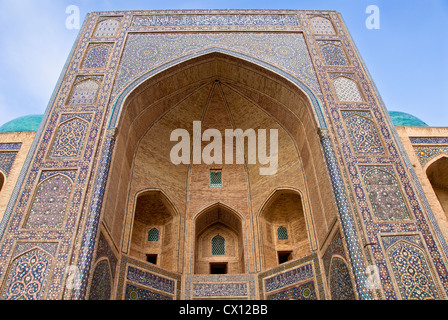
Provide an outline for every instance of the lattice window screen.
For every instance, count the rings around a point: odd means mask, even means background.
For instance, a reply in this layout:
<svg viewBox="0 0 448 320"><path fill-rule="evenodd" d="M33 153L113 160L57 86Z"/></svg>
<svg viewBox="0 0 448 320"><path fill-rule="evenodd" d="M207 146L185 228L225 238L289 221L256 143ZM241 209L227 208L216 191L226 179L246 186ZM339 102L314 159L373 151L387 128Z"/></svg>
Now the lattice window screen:
<svg viewBox="0 0 448 320"><path fill-rule="evenodd" d="M153 242L158 242L159 240L159 230L156 228L151 229L148 233L148 241Z"/></svg>
<svg viewBox="0 0 448 320"><path fill-rule="evenodd" d="M222 171L220 170L211 170L210 173L210 187L221 187L223 186L222 179Z"/></svg>
<svg viewBox="0 0 448 320"><path fill-rule="evenodd" d="M286 227L282 226L280 226L277 230L278 240L287 240L288 238L288 233Z"/></svg>
<svg viewBox="0 0 448 320"><path fill-rule="evenodd" d="M218 235L213 238L211 243L212 249L212 255L225 255L225 239L221 236Z"/></svg>

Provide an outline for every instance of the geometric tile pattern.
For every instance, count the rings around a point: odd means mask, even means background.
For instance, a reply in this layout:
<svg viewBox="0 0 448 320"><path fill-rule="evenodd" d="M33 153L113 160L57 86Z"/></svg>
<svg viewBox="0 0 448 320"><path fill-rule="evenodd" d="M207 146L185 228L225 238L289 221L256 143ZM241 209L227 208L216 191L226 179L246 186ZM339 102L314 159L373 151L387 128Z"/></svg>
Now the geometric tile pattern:
<svg viewBox="0 0 448 320"><path fill-rule="evenodd" d="M330 20L319 16L314 17L310 18L310 22L313 30L315 34L328 35L335 35L336 33L334 28Z"/></svg>
<svg viewBox="0 0 448 320"><path fill-rule="evenodd" d="M55 159L61 158L62 159L78 158L80 156L85 139L88 132L89 123L78 117L72 115L70 119L60 125L57 131L50 153L49 157ZM87 119L91 119L91 115L88 115Z"/></svg>
<svg viewBox="0 0 448 320"><path fill-rule="evenodd" d="M70 177L64 172L56 172L51 176L42 180L37 187L28 216L25 223L24 227L28 229L36 229L61 228L64 218L73 183Z"/></svg>
<svg viewBox="0 0 448 320"><path fill-rule="evenodd" d="M334 236L328 247L325 252L322 258L324 266L325 273L329 275L330 266L332 257L335 255L346 258L345 249L344 250L343 240L340 231L338 231Z"/></svg>
<svg viewBox="0 0 448 320"><path fill-rule="evenodd" d="M100 85L98 80L103 79L100 77L92 77L85 79L83 77L79 77L74 85L70 98L68 102L69 105L92 105L96 102L99 89Z"/></svg>
<svg viewBox="0 0 448 320"><path fill-rule="evenodd" d="M193 297L244 297L248 296L248 290L247 283L193 283L192 291Z"/></svg>
<svg viewBox="0 0 448 320"><path fill-rule="evenodd" d="M372 154L381 155L385 153L378 132L374 123L370 112L360 111L340 111L345 120L345 124L353 146L355 154L361 155L368 154Z"/></svg>
<svg viewBox="0 0 448 320"><path fill-rule="evenodd" d="M134 27L155 26L191 26L196 25L200 26L209 25L259 25L257 26L268 25L297 26L300 24L299 23L296 15L255 15L251 14L243 15L234 15L230 14L226 15L211 15L203 14L201 15L154 15L138 16L134 17L131 25Z"/></svg>
<svg viewBox="0 0 448 320"><path fill-rule="evenodd" d="M344 50L340 41L318 40L320 41L316 41L320 49L322 57L326 65L333 66L348 66L349 63Z"/></svg>
<svg viewBox="0 0 448 320"><path fill-rule="evenodd" d="M448 137L411 137L409 138L412 144L448 144Z"/></svg>
<svg viewBox="0 0 448 320"><path fill-rule="evenodd" d="M6 175L8 175L12 167L14 162L17 155L17 152L0 152L0 171Z"/></svg>
<svg viewBox="0 0 448 320"><path fill-rule="evenodd" d="M99 262L94 269L92 279L89 296L89 300L110 300L111 296L112 282L110 268L107 259L104 259Z"/></svg>
<svg viewBox="0 0 448 320"><path fill-rule="evenodd" d="M350 274L349 270L345 261L339 257L333 256L331 263L329 277L329 282L332 300L355 300L355 296Z"/></svg>
<svg viewBox="0 0 448 320"><path fill-rule="evenodd" d="M111 46L107 44L94 44L89 46L81 67L88 69L102 69L106 68L111 54L112 50Z"/></svg>
<svg viewBox="0 0 448 320"><path fill-rule="evenodd" d="M180 299L181 276L179 274L166 271L157 267L157 266L126 256L122 256L120 267L116 299L141 299L142 295L130 295L133 290L127 290L128 285L137 290L136 293L141 293L145 296L146 295L153 296L155 293L154 299L164 299L168 297L171 299ZM143 291L137 291L138 287Z"/></svg>
<svg viewBox="0 0 448 320"><path fill-rule="evenodd" d="M110 247L103 233L100 233L97 250L96 253L96 261L97 261L102 258L106 258L109 263L110 267L112 280L115 279L116 268L118 260L117 259Z"/></svg>
<svg viewBox="0 0 448 320"><path fill-rule="evenodd" d="M414 149L417 156L422 167L423 168L433 159L438 156L443 154L448 156L448 146L415 146Z"/></svg>
<svg viewBox="0 0 448 320"><path fill-rule="evenodd" d="M420 236L401 236L389 237L384 240L390 262L392 266L393 272L401 293L403 299L410 300L431 300L438 299L439 295L437 290L425 255L421 243Z"/></svg>
<svg viewBox="0 0 448 320"><path fill-rule="evenodd" d="M333 80L333 84L335 91L337 97L340 102L363 102L363 99L356 82L352 80L342 76Z"/></svg>
<svg viewBox="0 0 448 320"><path fill-rule="evenodd" d="M30 170L20 178L21 188L15 197L15 206L7 209L0 231L10 238L0 246L0 272L3 280L2 298L14 282L18 287L41 280L40 285L32 284L38 291L28 297L57 298L64 289L62 272L72 257L76 258L78 248L72 247L73 239L79 230L75 226L81 226L93 219L92 228L87 231L95 240L101 209L101 200L98 206L86 207L81 203L87 189L94 185L96 191L103 191L107 178L107 169L100 182L92 181L97 177L90 168L104 167L94 150L98 145L108 156L113 150L113 143L110 150L100 145L104 124L99 120L91 120L89 135L93 143L86 145L85 157L80 161L49 161L45 158L50 152L62 112L96 112L98 119L107 118L106 114L113 106L113 96L141 74L178 58L207 48L220 47L249 56L288 72L291 76L303 80L320 97L320 86L325 92L320 101L332 131L332 137L321 143L326 148L332 148L333 140L342 143L336 157L331 157L328 166L337 199L344 197L338 206L342 228L354 277L360 297L369 297L362 289L363 258L357 249L362 240L373 242L378 240L378 234L421 233L421 246L411 246L412 241L399 242L394 246L370 246L373 262L379 266L382 284L382 293L385 299L443 297L435 290L439 284L442 290L448 291L448 282L445 255L439 253L447 247L436 227L431 210L421 206L419 182L413 182L405 162L400 156L400 149L394 139L394 128L384 121L381 100L337 13L330 12L325 18L311 19L320 12L297 12L303 28L292 34L271 31L264 34L248 25L239 29L215 25L216 33L198 32L193 35L187 35L188 28L181 26L170 32L131 33L141 27L130 27L134 16L150 14L146 12L133 13L120 12L101 17L101 12L89 15L75 51L71 56L49 105L47 125L39 133L42 139L30 150L34 157L29 160ZM367 157L356 157L351 150L349 137L344 120L340 115L346 105L335 103L328 74L341 71L341 65L331 65L320 50L316 40L340 41L350 65L343 68L354 74L357 93L343 94L351 97L340 101L366 102L361 106L375 116L370 118L377 127L388 155L372 154ZM33 196L33 191L50 176L39 178L39 172L60 171L77 168L78 180L73 180L73 199L70 226L63 230L21 230L22 223ZM360 166L369 163L391 174L399 190L415 221L373 221L362 182L365 174ZM94 77L95 69L79 69L87 48L93 42L92 35L100 37L117 37L100 40L111 42L112 51L109 62L104 70L93 98L87 96L70 97L74 85ZM44 234L61 243L57 247L58 257L46 257L58 262L52 267L58 270L47 284L45 267L42 273L15 274L20 265L36 266L37 261L45 262L45 254L40 249L37 260L25 252L21 255L13 254L15 244L28 241L30 245L45 238ZM304 284L307 280L291 284L287 277L296 275L284 273L293 261L258 277L260 297L264 298L263 281L275 273L286 274L286 280L277 277L280 286L269 294ZM116 297L127 297L127 288L138 284L127 283L125 272L130 258L122 256ZM325 297L318 262L313 264L316 294L319 298ZM344 202L352 198L353 207L359 206L359 214L355 221L365 233L365 240L352 227L355 212ZM137 261L131 262L158 274L164 271ZM181 277L177 274L170 274L177 284L175 297L179 297ZM88 238L82 249L93 251L92 241ZM110 15L121 15L119 19L107 26ZM345 178L352 183L354 191L344 186ZM303 39L304 46L299 46L290 39ZM422 275L427 284L418 283L416 275ZM290 52L299 47L303 50L301 54ZM344 162L343 175L338 171L340 164ZM125 39L136 42L133 46L126 44ZM383 165L389 165L394 171L384 170ZM408 269L415 260L416 270ZM142 43L142 50L138 50L138 41ZM69 97L74 102L66 105ZM174 43L172 52L169 40ZM431 278L431 272L438 277Z"/></svg>
<svg viewBox="0 0 448 320"><path fill-rule="evenodd" d="M12 263L10 270L0 297L3 300L37 300L41 299L45 290L47 277L50 271L51 264L53 259L49 254L42 250L38 249L34 249L23 254L15 258Z"/></svg>
<svg viewBox="0 0 448 320"><path fill-rule="evenodd" d="M172 296L165 295L159 292L143 287L128 283L126 286L124 300L173 300Z"/></svg>
<svg viewBox="0 0 448 320"><path fill-rule="evenodd" d="M266 296L267 300L317 300L317 298L314 285L314 281L310 281L296 286L290 287L275 293Z"/></svg>
<svg viewBox="0 0 448 320"><path fill-rule="evenodd" d="M321 90L315 75L305 40L301 33L272 33L238 32L227 33L217 32L215 33L145 33L129 34L119 67L113 90L115 94L120 91L133 80L154 68L175 58L200 51L205 48L214 47L226 49L266 61L268 63L282 67L308 85L314 92L319 93Z"/></svg>
<svg viewBox="0 0 448 320"><path fill-rule="evenodd" d="M119 19L115 18L109 18L111 19L106 19L99 22L95 31L94 36L97 37L111 37L115 36L121 23Z"/></svg>
<svg viewBox="0 0 448 320"><path fill-rule="evenodd" d="M286 286L311 278L313 278L314 274L311 262L296 268L292 269L278 275L269 278L264 280L265 289L266 293Z"/></svg>
<svg viewBox="0 0 448 320"><path fill-rule="evenodd" d="M361 167L365 170L371 169L365 173L363 178L376 218L381 221L388 221L410 219L410 215L404 199L402 191L393 171L386 167L370 167Z"/></svg>
<svg viewBox="0 0 448 320"><path fill-rule="evenodd" d="M150 287L167 293L174 294L175 288L175 283L173 280L163 277L161 277L153 273L136 268L129 265L127 275L127 280L143 285L146 287Z"/></svg>
<svg viewBox="0 0 448 320"><path fill-rule="evenodd" d="M255 299L255 276L250 274L225 274L221 275L191 275L185 278L185 299L251 299Z"/></svg>
<svg viewBox="0 0 448 320"><path fill-rule="evenodd" d="M0 150L2 151L9 150L7 151L12 151L12 150L16 151L20 150L22 143L0 143Z"/></svg>

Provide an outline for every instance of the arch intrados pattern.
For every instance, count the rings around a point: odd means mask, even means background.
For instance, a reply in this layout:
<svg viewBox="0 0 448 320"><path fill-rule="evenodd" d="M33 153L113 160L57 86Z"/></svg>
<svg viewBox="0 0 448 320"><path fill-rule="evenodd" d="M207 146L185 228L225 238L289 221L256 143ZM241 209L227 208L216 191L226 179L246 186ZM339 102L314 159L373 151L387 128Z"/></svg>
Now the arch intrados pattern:
<svg viewBox="0 0 448 320"><path fill-rule="evenodd" d="M317 132L319 126L315 115L316 106L312 107L309 95L285 78L265 68L237 58L220 53L214 52L184 62L158 74L142 82L127 96L125 102L120 102L120 96L115 103L115 108L122 104L121 111L114 109L109 126L114 127L117 121L114 117L120 112L118 128L118 137L121 132L128 132L127 137L134 136L133 143L127 143L127 154L134 153L139 142L153 125L176 106L170 104L158 106L174 95L184 92L188 95L201 86L217 78L216 72L206 77L190 82L192 70L201 65L218 61L223 61L230 65L229 61L240 70L248 70L259 77L254 83L269 81L269 85L276 85L275 89L265 92L255 89L247 83L242 83L244 79L230 79L221 75L217 77L233 84L237 83L242 88L249 89L244 94L236 92L254 103L277 122L289 134L296 145L309 146L311 139L313 144L319 144ZM285 93L289 94L287 98L299 109L294 111L281 100ZM178 87L180 79L186 70L190 71L186 78L190 78L180 90ZM161 83L166 80L174 86L174 90L167 90L165 86L161 91ZM253 97L261 99L266 105L261 107ZM252 98L245 95L252 91ZM279 93L279 88L285 91Z"/></svg>
<svg viewBox="0 0 448 320"><path fill-rule="evenodd" d="M182 62L158 73L154 70L136 80L121 93L116 100L109 124L109 128L122 127L121 123L117 124L119 118L120 122L124 112L130 108L135 108L135 105L142 105L142 101L145 101L145 108L152 105L168 95L173 94L175 90L179 91L178 86L170 92L164 90L160 90L160 84L165 81L173 78L186 70L192 70L207 63L212 63L216 61L224 61L237 66L241 69L249 70L259 75L263 75L265 79L269 79L273 83L279 84L284 88L293 93L301 101L308 105L313 107L314 111L318 113L314 118L315 126L325 127L321 108L320 104L315 95L306 85L302 84L299 80L294 78L298 82L293 84L290 74L281 75L282 71L272 66L270 67L279 73L272 71L266 66L261 66L237 57L218 52L213 52L188 59L184 57ZM210 79L217 76L226 78L216 72L209 77L205 77L192 81L191 74L187 85L210 81ZM153 99L148 103L144 96ZM316 122L316 117L323 120ZM244 78L237 82L243 83ZM271 94L278 93L275 89ZM300 86L296 83L300 83ZM134 113L139 114L139 112Z"/></svg>
<svg viewBox="0 0 448 320"><path fill-rule="evenodd" d="M211 204L201 210L193 216L193 224L195 227L195 232L197 236L204 232L207 228L214 224L218 223L222 224L226 226L236 233L240 232L242 231L244 218L239 212L227 205L221 202L217 203ZM224 211L224 215L222 215L217 219L207 221L208 216L216 209L221 209ZM231 220L227 219L230 217ZM220 218L224 217L224 219Z"/></svg>
<svg viewBox="0 0 448 320"><path fill-rule="evenodd" d="M146 189L139 192L135 195L134 209L135 211L135 205L136 205L139 198L148 195L156 194L158 197L169 211L169 214L170 212L172 218L178 218L180 215L178 210L175 205L166 193L159 189Z"/></svg>

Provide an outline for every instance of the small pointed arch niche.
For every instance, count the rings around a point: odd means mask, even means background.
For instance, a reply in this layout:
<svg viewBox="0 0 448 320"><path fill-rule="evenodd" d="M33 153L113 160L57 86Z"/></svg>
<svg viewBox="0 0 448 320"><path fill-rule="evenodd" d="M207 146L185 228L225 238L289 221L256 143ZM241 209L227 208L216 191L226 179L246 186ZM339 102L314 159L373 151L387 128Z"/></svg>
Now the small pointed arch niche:
<svg viewBox="0 0 448 320"><path fill-rule="evenodd" d="M333 85L338 102L346 102L363 103L364 99L362 93L360 89L357 81L351 79L347 76L338 76L332 80Z"/></svg>
<svg viewBox="0 0 448 320"><path fill-rule="evenodd" d="M325 35L336 35L336 32L332 22L330 18L325 17L321 16L313 16L309 18L309 20L314 34Z"/></svg>
<svg viewBox="0 0 448 320"><path fill-rule="evenodd" d="M70 94L67 104L70 105L94 105L97 100L100 87L100 82L103 78L100 76L93 77L89 77L85 78L80 76L75 83Z"/></svg>
<svg viewBox="0 0 448 320"><path fill-rule="evenodd" d="M170 271L178 271L179 225L179 215L175 207L165 193L159 190L146 190L137 195L135 205L132 233L129 254L137 259L154 264Z"/></svg>

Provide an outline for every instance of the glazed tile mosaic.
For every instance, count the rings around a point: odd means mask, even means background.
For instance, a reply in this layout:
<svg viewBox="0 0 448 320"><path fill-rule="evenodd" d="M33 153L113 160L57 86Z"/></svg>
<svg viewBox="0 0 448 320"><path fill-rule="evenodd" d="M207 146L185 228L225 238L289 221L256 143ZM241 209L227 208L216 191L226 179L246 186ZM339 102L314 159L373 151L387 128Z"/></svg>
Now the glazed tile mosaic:
<svg viewBox="0 0 448 320"><path fill-rule="evenodd" d="M248 297L248 292L247 283L193 283L192 294L193 297L212 297L210 296L217 297Z"/></svg>
<svg viewBox="0 0 448 320"><path fill-rule="evenodd" d="M96 266L94 270L92 278L92 282L89 295L89 300L110 300L112 291L112 279L109 265L107 260L101 260Z"/></svg>
<svg viewBox="0 0 448 320"><path fill-rule="evenodd" d="M72 93L68 102L69 105L92 105L96 102L100 85L99 81L103 78L101 77L78 77L76 82L73 87Z"/></svg>
<svg viewBox="0 0 448 320"><path fill-rule="evenodd" d="M411 166L368 72L339 14L332 11L256 10L166 10L146 11L93 12L88 15L54 92L36 137L0 224L0 299L92 299L160 300L217 298L254 299L420 299L446 299L448 290L447 263L448 245ZM122 114L126 112L126 97L144 81L188 59L215 52L240 59L259 68L272 71L304 95L308 109L299 112L310 114L310 139L316 139L334 196L336 216L316 248L304 255L269 269L263 269L260 258L247 259L245 273L222 275L194 274L171 271L120 252L120 241L113 238L114 233L105 222L104 200L111 188L108 183L120 141ZM415 137L410 140L423 167L440 154L448 154L446 137ZM0 143L0 171L9 173L21 147L20 143ZM376 292L367 288L366 269L369 264L378 267L381 286ZM81 289L72 291L67 285L67 267L76 267L80 274ZM248 233L257 234L258 219L246 220ZM251 245L246 251L260 256L257 240L245 241ZM179 270L189 270L179 258Z"/></svg>
<svg viewBox="0 0 448 320"><path fill-rule="evenodd" d="M299 25L298 19L296 15L255 15L251 14L241 15L234 15L230 14L222 15L212 15L202 14L200 15L163 15L141 16L136 16L132 22L132 26L136 27L147 26L171 26L184 25L188 26L197 25L244 25L277 25L286 26L290 25L295 26Z"/></svg>
<svg viewBox="0 0 448 320"><path fill-rule="evenodd" d="M97 37L112 37L116 35L118 30L120 26L120 19L115 17L111 18L110 18L105 17L100 19L98 24L95 30L94 36Z"/></svg>
<svg viewBox="0 0 448 320"><path fill-rule="evenodd" d="M367 155L371 154L382 155L385 153L378 131L374 123L370 112L362 111L341 111L342 117L344 118L347 131L350 137L355 154L360 155Z"/></svg>
<svg viewBox="0 0 448 320"><path fill-rule="evenodd" d="M0 151L6 151L4 150L11 151L17 151L21 149L22 143L0 143Z"/></svg>
<svg viewBox="0 0 448 320"><path fill-rule="evenodd" d="M112 51L111 45L107 44L90 44L81 67L88 69L102 69L106 68Z"/></svg>
<svg viewBox="0 0 448 320"><path fill-rule="evenodd" d="M438 156L443 155L447 155L448 157L448 145L446 146L415 146L414 149L422 167L425 167L427 163L431 162L430 161Z"/></svg>
<svg viewBox="0 0 448 320"><path fill-rule="evenodd" d="M69 159L80 157L85 140L88 133L89 123L93 115L89 114L79 114L81 115L72 114L70 115L63 115L61 119L61 123L57 131L49 156L54 159L60 158Z"/></svg>
<svg viewBox="0 0 448 320"><path fill-rule="evenodd" d="M255 299L255 279L254 275L191 275L185 279L185 299L192 299L217 298L222 299Z"/></svg>
<svg viewBox="0 0 448 320"><path fill-rule="evenodd" d="M340 102L363 102L363 99L356 82L352 80L345 77L339 77L333 80L333 84L337 97Z"/></svg>
<svg viewBox="0 0 448 320"><path fill-rule="evenodd" d="M40 228L60 228L64 220L66 210L73 184L72 180L62 172L51 176L40 182L37 189L27 218L24 227L29 229Z"/></svg>
<svg viewBox="0 0 448 320"><path fill-rule="evenodd" d="M336 33L331 21L328 16L324 17L320 16L310 16L309 20L310 20L312 27L313 31L315 34L326 35L335 35Z"/></svg>
<svg viewBox="0 0 448 320"><path fill-rule="evenodd" d="M317 300L314 286L314 282L310 282L302 284L289 288L285 289L281 291L267 295L267 300Z"/></svg>
<svg viewBox="0 0 448 320"><path fill-rule="evenodd" d="M180 295L181 276L171 272L167 272L154 265L139 261L129 257L124 256L121 261L120 269L119 282L117 293L117 299L128 299L133 300L142 299L146 299L150 296L157 300L174 299L179 299Z"/></svg>
<svg viewBox="0 0 448 320"><path fill-rule="evenodd" d="M4 174L8 175L14 163L15 159L17 155L17 152L0 152L0 172L1 170Z"/></svg>
<svg viewBox="0 0 448 320"><path fill-rule="evenodd" d="M399 184L391 167L383 166L385 167L379 167L363 166L359 168L364 175L364 181L376 218L381 221L388 220L395 220L410 219L410 215L408 210Z"/></svg>
<svg viewBox="0 0 448 320"><path fill-rule="evenodd" d="M416 300L431 300L438 299L438 292L435 286L429 266L422 247L422 243L418 235L408 236L382 237L383 243L388 253L393 270L395 276L403 299Z"/></svg>
<svg viewBox="0 0 448 320"><path fill-rule="evenodd" d="M333 66L350 66L341 42L337 41L320 40L316 41L318 46L320 47L320 51L324 61L326 65Z"/></svg>
<svg viewBox="0 0 448 320"><path fill-rule="evenodd" d="M295 34L261 33L237 33L198 33L134 34L128 35L126 46L121 61L113 92L117 93L138 76L177 57L197 52L209 48L217 47L223 48L263 60L271 64L279 66L282 70L286 70L308 85L314 92L319 93L320 89L314 72L312 63L303 36L299 33Z"/></svg>

